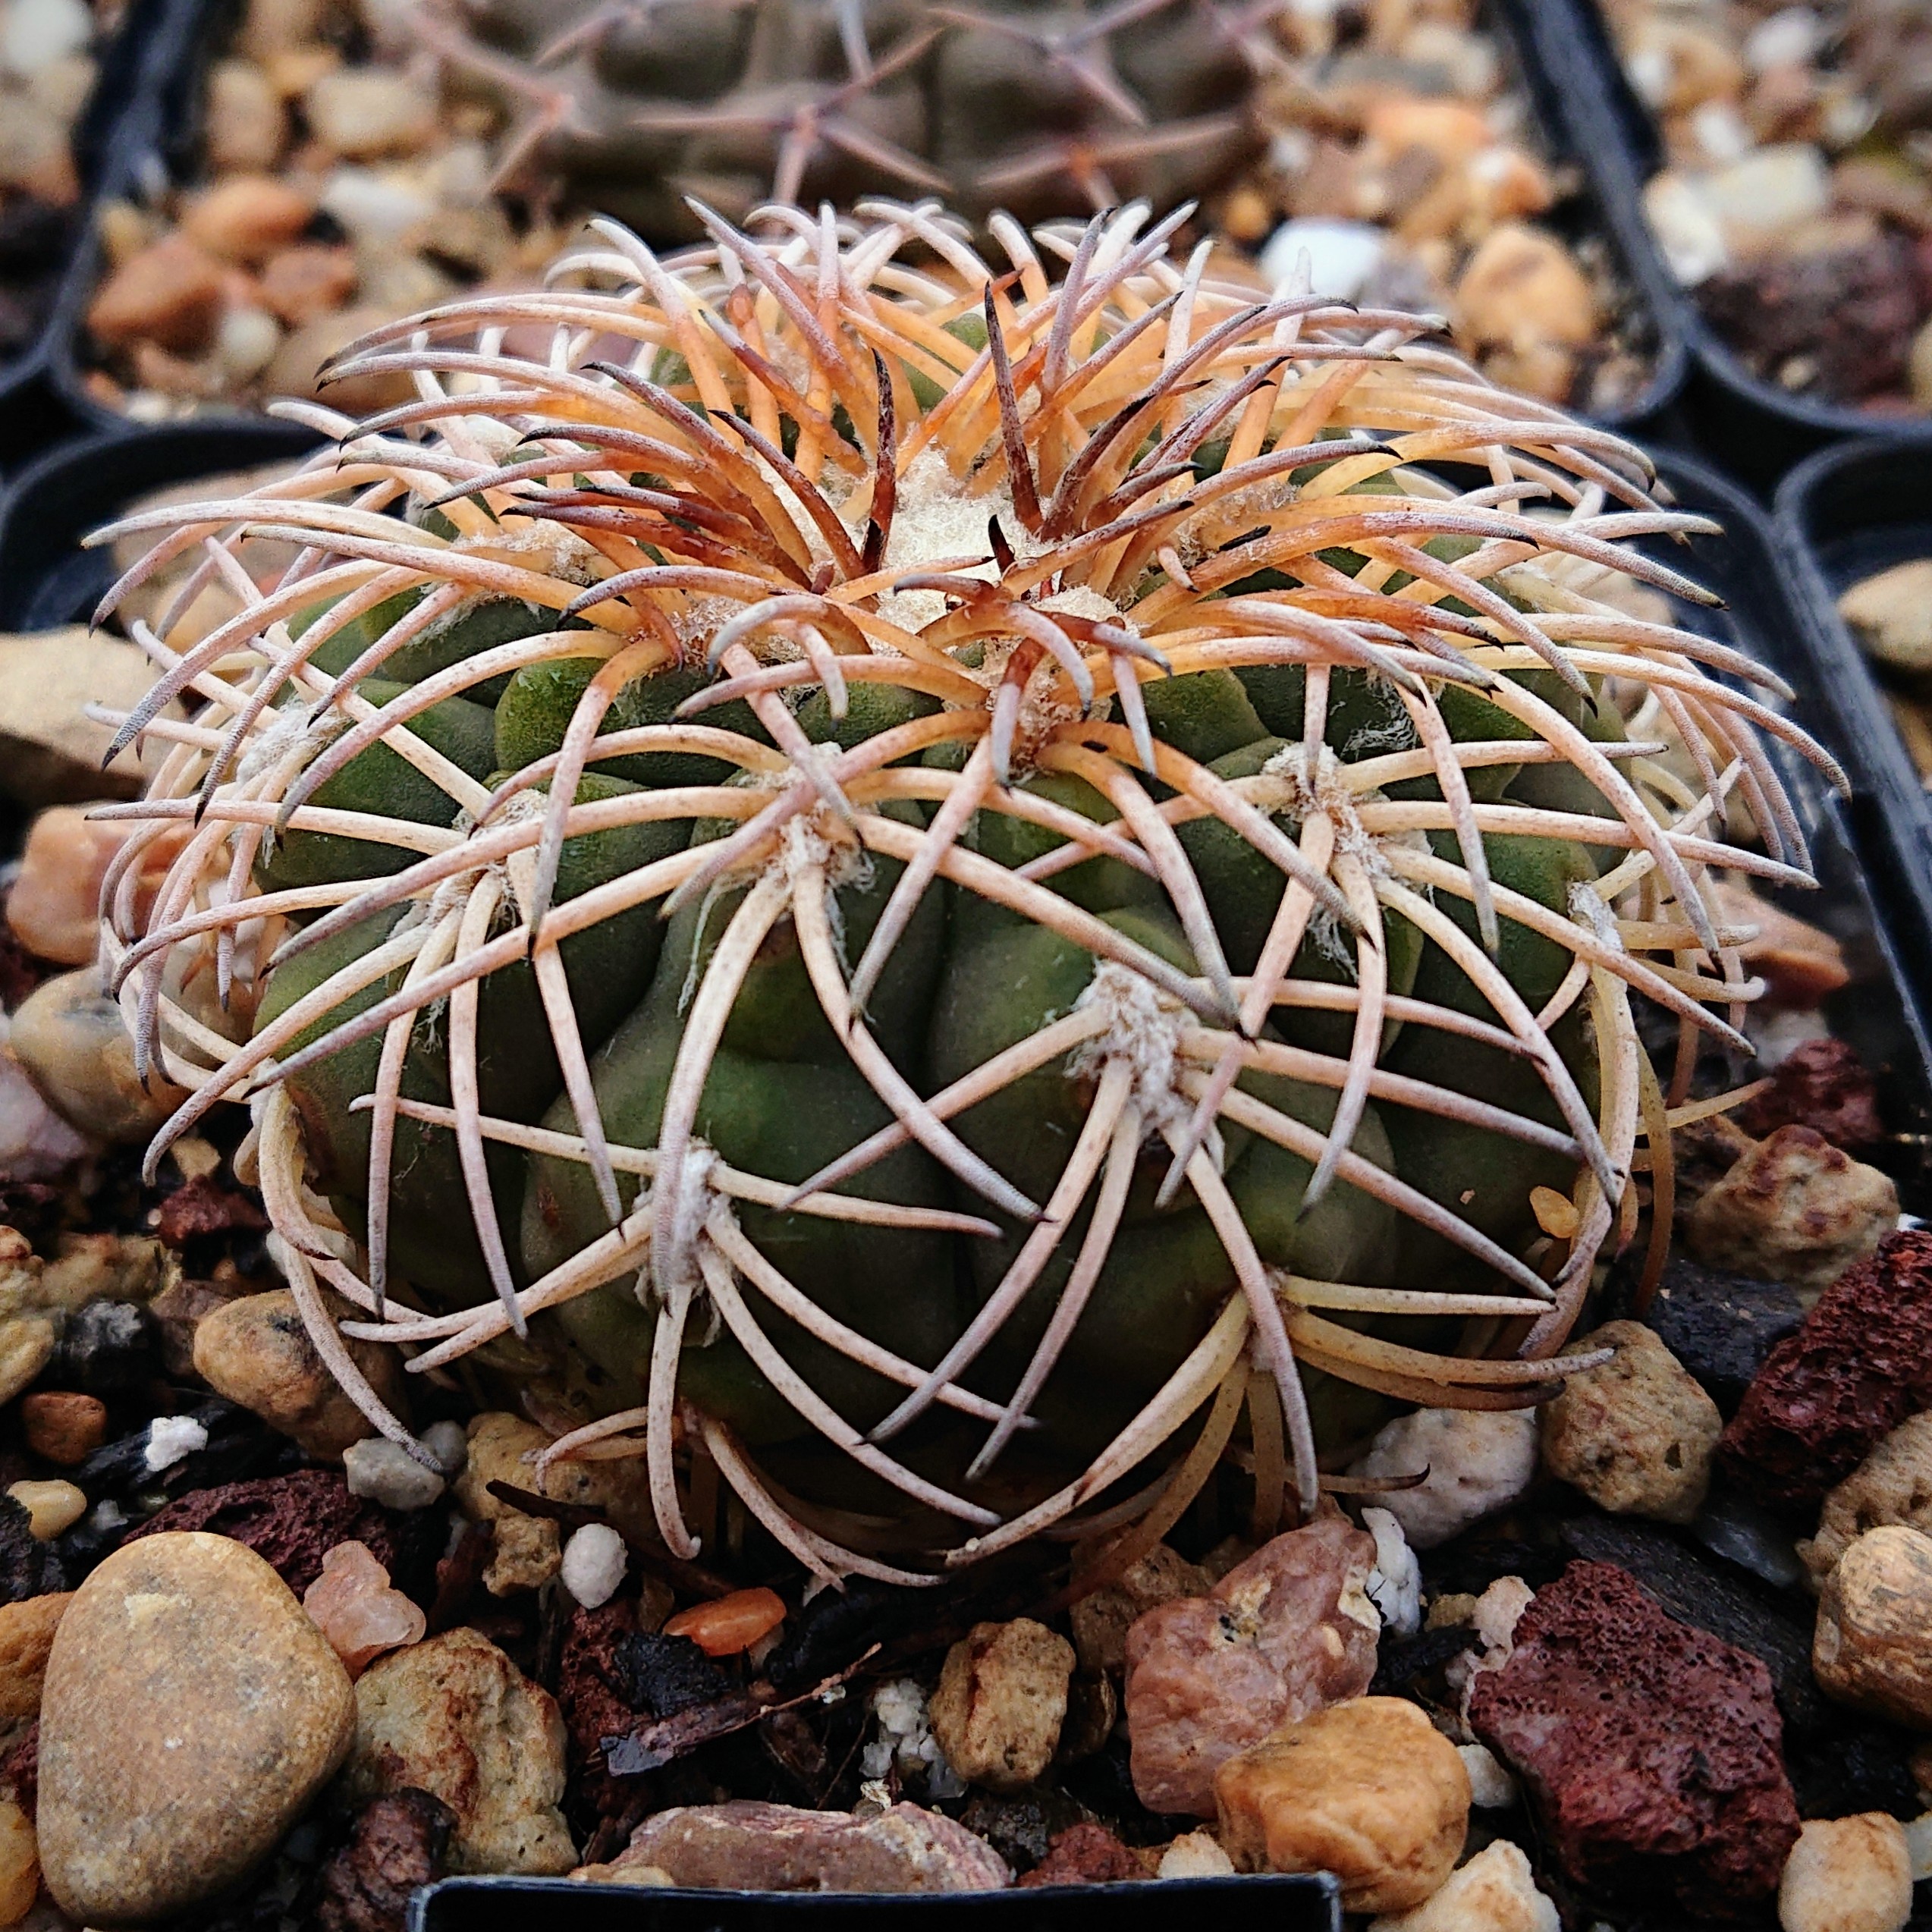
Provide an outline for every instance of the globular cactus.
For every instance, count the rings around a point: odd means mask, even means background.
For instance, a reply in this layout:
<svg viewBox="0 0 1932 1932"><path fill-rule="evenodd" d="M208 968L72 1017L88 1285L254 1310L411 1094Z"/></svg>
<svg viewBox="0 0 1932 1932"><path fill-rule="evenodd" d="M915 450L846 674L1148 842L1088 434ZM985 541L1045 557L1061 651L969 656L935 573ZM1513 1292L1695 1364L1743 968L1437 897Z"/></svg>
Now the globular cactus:
<svg viewBox="0 0 1932 1932"><path fill-rule="evenodd" d="M1636 1225L1628 1176L1643 1137L1660 1194L1697 1047L1756 992L1704 897L1711 867L1801 883L1804 841L1763 735L1816 748L1745 685L1771 680L1726 647L1592 598L1610 573L1711 601L1625 539L1701 527L1650 500L1643 458L1611 435L1491 389L1406 316L1220 287L1137 208L1037 237L996 218L997 269L932 206L872 203L849 221L784 210L782 240L756 240L706 212L712 245L668 265L611 222L538 294L484 296L378 331L341 367L410 375L419 399L365 423L300 408L340 441L284 482L134 518L162 540L115 592L199 547L177 602L225 587L235 614L180 658L136 624L165 673L122 730L174 741L107 892L105 958L145 1059L191 1092L150 1158L225 1101L247 1101L278 1253L322 1347L382 1428L407 1439L350 1365L322 1287L355 1305L346 1333L396 1343L420 1372L471 1352L582 1422L556 1453L642 1453L664 1543L693 1549L680 1469L705 1461L811 1569L919 1580L1035 1533L1139 1519L1145 1547L1230 1454L1252 1473L1257 1523L1314 1506L1321 1462L1404 1403L1516 1407L1547 1396L1606 1238ZM131 916L140 853L193 825L145 925ZM1639 998L1681 1023L1678 1065L1660 1084L1632 1019ZM299 546L273 581L251 581L237 553L251 534ZM1725 842L1741 803L1769 850Z"/></svg>
<svg viewBox="0 0 1932 1932"><path fill-rule="evenodd" d="M765 200L848 205L867 192L937 191L978 217L1001 206L1025 217L1115 206L1135 193L1165 206L1211 186L1255 145L1247 120L1253 27L1210 0L1114 0L1107 6L995 0L984 7L915 0L572 0L561 11L551 0L452 0L415 18L416 31L458 68L496 88L519 116L501 168L509 176L535 158L574 206L605 209L654 240L699 234L684 198L693 193L737 219Z"/></svg>

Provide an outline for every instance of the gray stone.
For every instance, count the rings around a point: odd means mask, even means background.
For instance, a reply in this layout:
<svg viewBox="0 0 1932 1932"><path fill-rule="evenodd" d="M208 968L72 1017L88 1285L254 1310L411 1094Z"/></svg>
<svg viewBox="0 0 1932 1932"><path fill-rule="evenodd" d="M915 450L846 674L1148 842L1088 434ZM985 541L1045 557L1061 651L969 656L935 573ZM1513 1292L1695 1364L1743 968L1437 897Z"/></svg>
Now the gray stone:
<svg viewBox="0 0 1932 1932"><path fill-rule="evenodd" d="M1727 1418L1736 1412L1746 1389L1773 1346L1798 1327L1803 1318L1804 1302L1798 1290L1788 1283L1767 1281L1703 1266L1685 1258L1673 1258L1648 1309L1641 1317L1712 1398Z"/></svg>

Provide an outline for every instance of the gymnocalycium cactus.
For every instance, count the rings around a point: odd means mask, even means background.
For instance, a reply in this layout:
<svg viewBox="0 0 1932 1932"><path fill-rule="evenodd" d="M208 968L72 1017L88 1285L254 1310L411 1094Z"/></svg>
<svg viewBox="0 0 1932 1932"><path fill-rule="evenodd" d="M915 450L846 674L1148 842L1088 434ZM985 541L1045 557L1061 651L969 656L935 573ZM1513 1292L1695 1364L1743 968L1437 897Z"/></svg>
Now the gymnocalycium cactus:
<svg viewBox="0 0 1932 1932"><path fill-rule="evenodd" d="M1703 896L1711 868L1802 882L1804 842L1762 735L1817 749L1744 685L1773 682L1734 651L1591 596L1618 572L1695 603L1708 595L1624 540L1705 527L1650 500L1643 457L1612 435L1491 388L1406 316L1219 285L1138 207L1035 236L996 217L997 268L935 206L865 203L856 218L765 210L778 237L755 240L703 210L712 245L667 263L609 221L535 294L488 294L375 332L341 367L410 374L419 399L363 423L300 406L339 441L284 482L131 519L162 537L102 608L165 560L203 549L176 605L219 586L235 614L179 658L137 623L162 676L121 730L173 741L107 890L105 956L144 1060L190 1091L150 1158L223 1101L247 1101L278 1255L320 1347L384 1430L409 1440L353 1369L341 1334L393 1341L419 1372L480 1348L504 1374L543 1377L583 1422L554 1453L642 1453L664 1543L694 1549L680 1469L702 1458L811 1569L919 1581L1033 1534L1139 1519L1145 1547L1230 1453L1253 1472L1258 1523L1314 1506L1320 1462L1401 1403L1518 1406L1547 1395L1606 1236L1635 1222L1627 1179L1640 1136L1662 1170L1696 1045L1756 991ZM1660 1083L1638 1041L1633 996L1681 1023L1677 1068ZM140 853L187 828L143 933L132 916ZM297 546L272 581L252 580L237 553L251 535ZM1769 850L1726 842L1735 800Z"/></svg>
<svg viewBox="0 0 1932 1932"><path fill-rule="evenodd" d="M429 0L410 17L418 36L459 69L495 88L518 116L498 171L514 177L532 157L562 181L570 202L614 214L652 238L702 234L683 198L691 193L736 218L763 200L847 205L868 191L936 191L979 218L999 207L1041 215L1116 205L1128 193L1165 206L1214 186L1256 143L1246 112L1255 73L1282 64L1259 12L1210 0L991 0L986 5L922 0Z"/></svg>

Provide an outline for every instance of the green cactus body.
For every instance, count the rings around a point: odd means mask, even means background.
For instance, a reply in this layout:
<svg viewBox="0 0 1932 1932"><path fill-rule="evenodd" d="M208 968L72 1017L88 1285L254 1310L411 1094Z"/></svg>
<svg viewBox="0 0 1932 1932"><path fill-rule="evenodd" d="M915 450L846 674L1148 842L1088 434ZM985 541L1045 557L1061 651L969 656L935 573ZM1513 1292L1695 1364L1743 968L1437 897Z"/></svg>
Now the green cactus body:
<svg viewBox="0 0 1932 1932"><path fill-rule="evenodd" d="M664 1547L695 1557L702 1460L804 1569L904 1582L1045 1530L1109 1532L1146 1507L1170 1524L1211 1479L1261 1522L1315 1509L1321 1465L1403 1403L1531 1405L1571 1359L1492 1359L1533 1318L1554 1347L1644 1150L1638 999L1738 1042L1701 877L1710 865L1786 879L1802 862L1773 797L1761 853L1721 843L1730 799L1680 776L1744 769L1755 715L1693 646L1589 601L1607 529L1661 536L1695 523L1645 498L1641 457L1494 396L1397 317L1239 294L1176 260L1142 209L1029 238L999 224L1000 267L972 254L969 224L906 205L741 234L712 204L707 250L664 262L611 225L545 289L385 326L368 350L410 345L433 459L383 498L431 541L378 541L361 497L329 501L325 452L287 492L184 507L170 544L225 543L268 520L299 529L323 567L375 558L398 594L327 643L322 670L382 658L375 743L341 746L287 703L279 589L248 649L234 627L183 655L125 737L193 691L212 701L167 747L155 818L194 827L144 934L118 894L102 938L149 1054L193 1087L168 1135L231 1097L257 1105L264 1188L293 1271L438 1311L386 1328L432 1369L468 1356L512 1403L533 1378L643 1459ZM919 0L845 10L794 0L696 10L598 17L556 54L593 108L556 133L591 179L750 191L775 142L801 181L825 162L796 112L856 166L886 141L950 165L1040 135L1059 159L1092 136L1095 74L1183 114L1221 55L1179 5L1097 24L1086 80L1068 70L1071 13L1001 10L924 44ZM194 974L255 1005L252 1041L232 1051L172 996ZM447 789L399 755L409 677L462 681L487 648L492 672L413 721ZM529 0L483 0L478 30L520 55L572 24ZM1649 730L1712 720L1706 742L1617 765L1621 703ZM685 655L602 702L601 664L658 663L670 636ZM1594 700L1523 646L1533 610ZM1630 548L1627 573L1683 599L1695 589ZM1538 1186L1579 1203L1572 1233L1544 1232ZM304 809L363 813L353 839L312 832ZM1555 478L1574 515L1546 520L1519 504ZM406 635L424 595L456 613L424 637ZM589 754L574 790L554 779L567 738ZM1276 927L1294 954L1273 984L1259 970ZM1564 836L1613 812L1615 845ZM261 830L296 813L250 878ZM828 93L869 58L878 84Z"/></svg>

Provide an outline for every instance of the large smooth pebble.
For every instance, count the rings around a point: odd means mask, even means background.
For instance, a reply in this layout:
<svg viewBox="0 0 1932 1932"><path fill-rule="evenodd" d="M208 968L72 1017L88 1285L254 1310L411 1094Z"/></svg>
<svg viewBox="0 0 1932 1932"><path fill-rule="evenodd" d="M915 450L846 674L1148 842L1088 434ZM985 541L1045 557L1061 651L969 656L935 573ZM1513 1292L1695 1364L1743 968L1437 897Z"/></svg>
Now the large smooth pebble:
<svg viewBox="0 0 1932 1932"><path fill-rule="evenodd" d="M49 1660L42 1705L38 1823L40 1855L48 1889L71 1918L96 1927L168 1918L228 1890L266 1855L347 1755L354 1737L356 1702L342 1663L273 1569L244 1545L221 1536L190 1532L154 1535L118 1550L87 1578L63 1616Z"/></svg>

